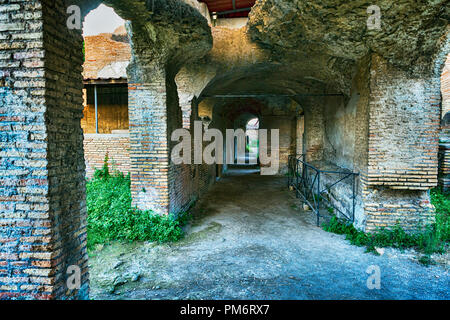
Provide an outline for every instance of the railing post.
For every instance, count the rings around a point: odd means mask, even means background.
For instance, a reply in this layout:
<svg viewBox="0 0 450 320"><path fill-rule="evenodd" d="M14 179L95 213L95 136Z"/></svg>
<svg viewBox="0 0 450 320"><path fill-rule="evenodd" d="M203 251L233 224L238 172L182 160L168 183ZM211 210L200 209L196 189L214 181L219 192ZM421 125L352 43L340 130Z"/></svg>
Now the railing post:
<svg viewBox="0 0 450 320"><path fill-rule="evenodd" d="M296 181L295 179L296 183L296 198L299 198L299 182L298 165L298 160L299 159L295 158L295 171Z"/></svg>
<svg viewBox="0 0 450 320"><path fill-rule="evenodd" d="M318 171L317 188L317 225L319 228L320 224L320 171Z"/></svg>
<svg viewBox="0 0 450 320"><path fill-rule="evenodd" d="M356 175L353 175L352 192L353 193L352 196L353 201L352 206L353 204L352 213L352 222L356 221L355 220L355 202L356 198L355 189L355 185Z"/></svg>
<svg viewBox="0 0 450 320"><path fill-rule="evenodd" d="M288 174L287 183L287 187L290 188L291 184L291 175L292 167L291 160L291 156L289 156L288 161Z"/></svg>

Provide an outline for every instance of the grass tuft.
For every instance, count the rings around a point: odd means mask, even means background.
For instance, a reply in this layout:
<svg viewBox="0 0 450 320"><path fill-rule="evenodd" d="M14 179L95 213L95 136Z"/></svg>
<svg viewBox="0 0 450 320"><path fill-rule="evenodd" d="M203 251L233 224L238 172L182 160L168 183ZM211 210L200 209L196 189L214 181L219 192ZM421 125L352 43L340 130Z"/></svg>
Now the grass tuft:
<svg viewBox="0 0 450 320"><path fill-rule="evenodd" d="M431 200L436 209L436 220L434 224L428 226L420 232L414 234L408 233L398 225L390 229L382 228L373 233L365 233L356 229L352 224L334 217L328 222L323 224L322 228L326 231L338 234L343 234L354 245L366 247L368 252L377 253L375 247L390 247L402 249L413 248L425 254L419 261L429 266L431 262L430 254L435 253L444 253L450 241L450 193L444 193L438 189L431 190Z"/></svg>
<svg viewBox="0 0 450 320"><path fill-rule="evenodd" d="M125 176L121 173L117 171L111 174L108 167L108 159L106 157L104 167L100 170L96 170L93 179L87 182L87 193L88 229L88 248L92 248L97 244L103 244L108 242L117 240L122 241L156 241L161 243L177 241L183 237L184 233L182 229L183 224L187 221L187 214L180 214L176 219L173 215L165 216L158 215L151 211L143 211L132 207L132 201L130 187L130 176Z"/></svg>

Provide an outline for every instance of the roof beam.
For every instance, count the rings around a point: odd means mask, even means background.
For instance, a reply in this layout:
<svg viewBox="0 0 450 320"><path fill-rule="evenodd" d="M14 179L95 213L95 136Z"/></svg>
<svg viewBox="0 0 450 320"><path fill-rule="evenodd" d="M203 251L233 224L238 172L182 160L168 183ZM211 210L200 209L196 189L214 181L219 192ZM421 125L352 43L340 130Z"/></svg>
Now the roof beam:
<svg viewBox="0 0 450 320"><path fill-rule="evenodd" d="M230 10L225 11L217 12L218 15L224 15L228 14L244 12L249 11L251 11L251 7L247 8L246 8Z"/></svg>
<svg viewBox="0 0 450 320"><path fill-rule="evenodd" d="M337 94L331 93L333 94L238 94L216 95L205 95L201 97L206 98L255 98L274 97L312 97L333 96L343 96L343 94Z"/></svg>

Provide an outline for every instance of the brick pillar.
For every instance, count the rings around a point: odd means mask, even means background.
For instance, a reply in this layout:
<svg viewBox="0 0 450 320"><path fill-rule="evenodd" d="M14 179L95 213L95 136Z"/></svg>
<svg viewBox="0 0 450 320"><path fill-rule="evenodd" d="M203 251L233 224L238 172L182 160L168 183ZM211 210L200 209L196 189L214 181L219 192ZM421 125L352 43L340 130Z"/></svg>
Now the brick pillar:
<svg viewBox="0 0 450 320"><path fill-rule="evenodd" d="M192 94L177 88L174 73L154 65L148 66L138 65L138 61L134 61L129 70L129 108L130 130L131 186L133 201L133 205L143 210L151 210L160 214L178 213L185 210L196 196L196 190L192 181L196 173L194 165L188 164L174 165L171 160L171 151L176 142L171 142L171 136L174 130L191 127ZM146 83L141 83L138 79L145 79Z"/></svg>
<svg viewBox="0 0 450 320"><path fill-rule="evenodd" d="M80 31L70 31L66 28L65 7L63 1L18 1L0 4L1 19L0 38L0 60L2 84L0 91L0 135L1 139L0 166L0 299L64 299L88 297L88 282L86 242L86 221L83 138L80 122L82 115L82 39ZM81 271L81 287L67 288L67 270L73 266Z"/></svg>
<svg viewBox="0 0 450 320"><path fill-rule="evenodd" d="M363 177L363 194L366 217L366 230L373 230L377 227L390 227L398 223L407 230L415 231L421 225L431 222L434 217L434 211L430 202L428 191L437 185L437 164L440 96L439 79L432 78L421 75L413 76L390 65L377 55L373 55L370 72L369 123L368 168L367 176Z"/></svg>
<svg viewBox="0 0 450 320"><path fill-rule="evenodd" d="M285 174L288 170L288 158L291 153L295 152L294 148L295 136L293 133L296 127L295 120L292 116L272 115L263 115L260 120L260 128L268 130L267 152L271 155L271 130L275 129L279 129L279 153L278 162L279 174Z"/></svg>
<svg viewBox="0 0 450 320"><path fill-rule="evenodd" d="M443 49L441 54L447 54L445 64L441 76L441 93L442 97L441 114L440 150L439 151L439 185L446 191L450 191L450 54L448 54L448 50Z"/></svg>
<svg viewBox="0 0 450 320"><path fill-rule="evenodd" d="M304 106L305 104L304 113L304 125L305 145L306 161L317 161L322 160L323 156L325 127L324 118L324 103L323 99L319 98L309 98L305 99Z"/></svg>
<svg viewBox="0 0 450 320"><path fill-rule="evenodd" d="M167 115L166 74L164 70L154 68L151 72L151 83L138 83L134 80L129 81L129 110L130 132L131 189L133 201L133 205L142 210L152 210L161 214L169 214L169 201L168 180L169 156Z"/></svg>

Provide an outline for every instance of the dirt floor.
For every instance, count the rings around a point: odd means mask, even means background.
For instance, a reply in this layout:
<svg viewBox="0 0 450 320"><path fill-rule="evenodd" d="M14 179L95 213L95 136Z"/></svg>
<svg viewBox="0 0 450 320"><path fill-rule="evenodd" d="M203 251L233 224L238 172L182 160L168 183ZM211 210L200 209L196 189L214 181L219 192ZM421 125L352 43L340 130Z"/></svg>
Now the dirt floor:
<svg viewBox="0 0 450 320"><path fill-rule="evenodd" d="M90 256L91 299L450 299L450 287L449 262L447 258L439 265L425 267L417 262L417 255L412 251L403 252L387 248L380 257L366 252L364 248L353 246L341 236L325 232L316 226L313 213L301 211L299 202L287 188L285 178L261 176L254 172L232 172L232 175L226 176L212 187L210 192L201 199L193 210L194 218L187 230L186 237L178 243L161 245L150 243L123 244L117 243L97 248ZM371 266L379 266L381 273L381 289L368 289L367 282L369 275L365 271Z"/></svg>

